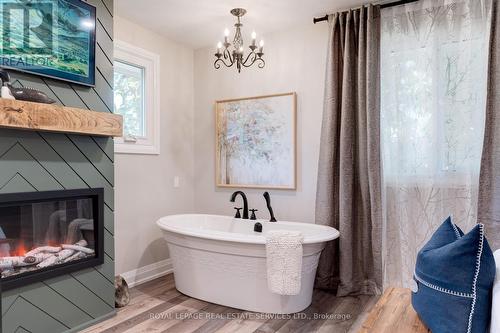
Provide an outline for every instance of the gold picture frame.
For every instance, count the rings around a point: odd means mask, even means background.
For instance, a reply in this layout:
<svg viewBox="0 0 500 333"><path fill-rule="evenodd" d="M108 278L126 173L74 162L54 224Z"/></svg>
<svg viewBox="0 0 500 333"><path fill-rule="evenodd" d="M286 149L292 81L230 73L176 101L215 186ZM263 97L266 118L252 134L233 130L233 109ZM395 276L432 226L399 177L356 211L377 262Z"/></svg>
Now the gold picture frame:
<svg viewBox="0 0 500 333"><path fill-rule="evenodd" d="M295 92L231 99L215 101L215 181L217 187L242 188L257 188L295 190L297 186L297 97Z"/></svg>

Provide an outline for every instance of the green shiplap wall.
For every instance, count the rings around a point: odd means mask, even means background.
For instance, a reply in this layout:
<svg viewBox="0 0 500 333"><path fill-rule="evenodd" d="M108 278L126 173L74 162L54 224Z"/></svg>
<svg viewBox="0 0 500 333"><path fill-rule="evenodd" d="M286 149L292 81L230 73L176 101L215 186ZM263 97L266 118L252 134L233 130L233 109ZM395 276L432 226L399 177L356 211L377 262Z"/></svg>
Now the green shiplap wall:
<svg viewBox="0 0 500 333"><path fill-rule="evenodd" d="M101 266L87 269L2 293L2 321L3 333L27 332L41 333L75 332L94 322L114 314L114 189L114 155L113 140L109 138L11 130L0 130L0 193L103 187L105 191L105 263ZM59 81L26 74L10 72L15 85L33 87L44 92L59 104L104 112L113 112L113 0L89 0L97 9L96 84L94 88L88 88Z"/></svg>

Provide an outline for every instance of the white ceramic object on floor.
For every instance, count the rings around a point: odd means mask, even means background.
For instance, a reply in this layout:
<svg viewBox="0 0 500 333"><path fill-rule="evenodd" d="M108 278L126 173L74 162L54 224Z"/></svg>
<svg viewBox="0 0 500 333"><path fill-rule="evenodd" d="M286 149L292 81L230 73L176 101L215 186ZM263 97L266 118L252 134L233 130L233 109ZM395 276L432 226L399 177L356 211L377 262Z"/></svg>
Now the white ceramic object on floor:
<svg viewBox="0 0 500 333"><path fill-rule="evenodd" d="M333 228L314 224L290 222L269 222L258 220L263 226L263 233L253 232L255 221L239 219L225 216L189 214L191 215L176 215L164 217L158 220L157 224L162 230L168 246L173 265L176 288L181 292L195 298L230 307L257 312L288 314L302 311L311 304L314 280L320 254L326 242L339 237L339 232ZM291 230L300 231L304 234L301 291L297 296L283 296L271 293L267 287L265 235L269 230Z"/></svg>

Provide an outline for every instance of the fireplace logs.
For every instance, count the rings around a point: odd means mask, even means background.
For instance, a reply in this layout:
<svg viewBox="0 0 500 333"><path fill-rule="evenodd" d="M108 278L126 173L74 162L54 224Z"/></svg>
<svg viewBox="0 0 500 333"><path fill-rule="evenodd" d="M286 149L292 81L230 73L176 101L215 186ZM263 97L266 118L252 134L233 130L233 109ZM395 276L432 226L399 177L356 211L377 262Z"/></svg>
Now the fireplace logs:
<svg viewBox="0 0 500 333"><path fill-rule="evenodd" d="M79 244L81 241L75 244L76 245L71 245L63 244L62 247L64 249L70 250L83 252L87 254L92 254L95 252L92 249L85 247L87 245L86 241L82 240L85 242L85 245L79 245Z"/></svg>
<svg viewBox="0 0 500 333"><path fill-rule="evenodd" d="M0 269L9 269L13 267L19 267L32 265L36 262L35 261L34 257L14 256L10 256L12 257L6 257L0 258Z"/></svg>
<svg viewBox="0 0 500 333"><path fill-rule="evenodd" d="M22 256L12 256L0 258L0 269L2 272L2 277L5 277L51 266L85 258L94 255L95 251L87 247L88 243L83 239L73 244L63 244L57 247L51 246L43 246L32 249Z"/></svg>
<svg viewBox="0 0 500 333"><path fill-rule="evenodd" d="M61 251L61 247L45 246L40 246L42 247L38 247L26 253L26 256L30 256L41 252L45 252L56 253L60 251Z"/></svg>

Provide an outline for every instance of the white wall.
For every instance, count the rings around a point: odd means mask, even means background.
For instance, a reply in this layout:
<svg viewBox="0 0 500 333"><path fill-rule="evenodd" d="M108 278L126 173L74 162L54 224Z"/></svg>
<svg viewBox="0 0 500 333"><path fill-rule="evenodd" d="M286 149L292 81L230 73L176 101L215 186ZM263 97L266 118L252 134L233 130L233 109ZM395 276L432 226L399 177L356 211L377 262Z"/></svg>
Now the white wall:
<svg viewBox="0 0 500 333"><path fill-rule="evenodd" d="M234 67L215 70L213 66L215 47L196 50L194 56L194 85L195 89L194 110L194 141L195 153L194 186L195 191L194 202L195 210L200 213L233 214L234 204L229 202L229 198L234 189L216 188L214 178L215 152L214 143L214 100L296 91L298 99L298 121L297 125L298 161L298 187L296 191L274 190L270 191L275 214L277 218L295 221L314 222L314 215L318 158L324 88L324 80L328 24L311 24L293 29L265 36L265 55L266 65L265 69L251 68L244 68L239 75ZM259 209L258 217L267 218L268 214L262 194L263 190L247 189L250 207Z"/></svg>
<svg viewBox="0 0 500 333"><path fill-rule="evenodd" d="M168 258L168 250L155 221L162 216L171 214L196 212L200 213L233 214L233 203L228 202L233 189L216 188L214 178L215 170L214 147L214 100L296 91L298 100L297 136L298 152L298 186L296 191L274 190L270 191L275 214L278 219L309 222L314 222L314 211L324 84L326 46L328 30L326 24L301 26L294 29L265 36L265 53L266 65L264 69L253 68L243 69L239 75L234 68L217 70L213 68L214 48L206 48L194 51L115 15L115 38L161 55L161 155L129 155L119 154L115 155L116 175L115 186L116 204L115 227L116 273L121 274ZM259 208L258 217L267 218L268 214L262 194L264 190L246 189L251 208ZM176 175L180 177L180 188L173 188L173 179Z"/></svg>
<svg viewBox="0 0 500 333"><path fill-rule="evenodd" d="M147 50L160 55L161 80L161 155L135 155L115 154L115 161L115 203L115 229L116 275L133 270L168 258L167 246L155 222L159 217L171 214L194 212L193 181L194 152L193 143L193 50L168 40L125 19L114 16L114 38ZM173 188L173 180L175 176L180 176L180 188Z"/></svg>

